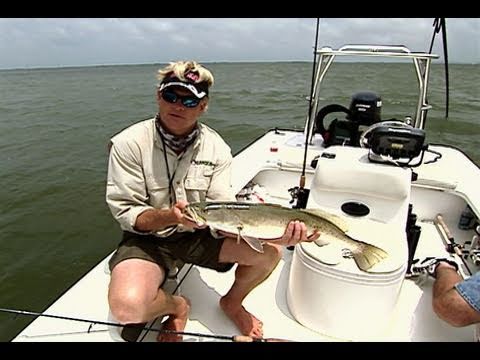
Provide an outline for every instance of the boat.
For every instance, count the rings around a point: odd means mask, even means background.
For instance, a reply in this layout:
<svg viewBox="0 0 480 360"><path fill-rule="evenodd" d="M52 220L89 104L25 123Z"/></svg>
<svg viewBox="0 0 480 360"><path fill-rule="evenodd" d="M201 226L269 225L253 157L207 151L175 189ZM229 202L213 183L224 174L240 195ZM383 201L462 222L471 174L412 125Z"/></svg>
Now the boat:
<svg viewBox="0 0 480 360"><path fill-rule="evenodd" d="M282 259L269 278L251 292L243 305L264 323L264 339L297 342L362 342L366 341L445 342L471 342L476 340L476 326L452 327L437 317L432 308L432 277L427 273L430 259L445 258L457 262L461 276L467 278L480 269L480 193L477 186L480 182L480 167L459 149L448 145L427 143L425 126L430 105L427 98L431 61L440 58L429 52L413 52L404 45L354 45L335 48L315 46L312 86L304 129L274 128L256 139L234 156L232 183L238 202L244 204L269 203L297 209L318 209L347 218L352 229L388 252L389 257L366 272L359 270L350 255L338 247L302 243L284 250ZM140 328L125 327L119 324L110 313L107 301L109 277L108 262L110 254L79 280L42 313L7 309L2 310L36 318L11 341L16 342L92 342L155 341L163 319L158 319ZM381 96L368 89L352 93L350 104L325 103L324 86L327 73L341 58L377 60L392 59L410 62L418 84L418 95L413 109L404 109L402 118L386 118L383 113ZM237 327L221 312L218 301L232 285L234 270L222 273L183 263L169 276L164 288L170 292L187 296L193 304L183 336L185 342L239 342ZM333 113L337 117L328 123ZM379 68L386 63L376 62Z"/></svg>

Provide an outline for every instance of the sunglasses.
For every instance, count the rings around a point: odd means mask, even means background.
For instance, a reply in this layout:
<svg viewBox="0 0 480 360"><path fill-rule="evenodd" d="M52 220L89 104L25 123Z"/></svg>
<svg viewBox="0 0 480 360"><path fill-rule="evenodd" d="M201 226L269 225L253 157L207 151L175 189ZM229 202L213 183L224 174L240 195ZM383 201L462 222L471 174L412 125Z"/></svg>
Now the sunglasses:
<svg viewBox="0 0 480 360"><path fill-rule="evenodd" d="M169 103L176 103L178 99L179 100L181 101L182 105L188 108L193 108L195 107L200 103L201 99L196 98L198 97L188 95L184 96L179 95L174 92L170 90L165 90L160 93L162 94L161 95L162 99Z"/></svg>

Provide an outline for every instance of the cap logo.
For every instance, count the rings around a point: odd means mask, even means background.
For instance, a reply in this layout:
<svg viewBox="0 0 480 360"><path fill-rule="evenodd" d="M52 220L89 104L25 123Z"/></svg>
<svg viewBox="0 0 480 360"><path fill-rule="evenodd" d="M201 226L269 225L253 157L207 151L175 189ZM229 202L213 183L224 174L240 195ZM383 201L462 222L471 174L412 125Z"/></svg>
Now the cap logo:
<svg viewBox="0 0 480 360"><path fill-rule="evenodd" d="M184 75L186 79L191 80L191 81L196 83L200 78L201 77L197 74L193 72L188 72L188 73Z"/></svg>
<svg viewBox="0 0 480 360"><path fill-rule="evenodd" d="M200 75L196 72L192 72L190 71L183 75L186 78L185 81L181 80L176 76L172 73L174 75L164 77L164 78L158 86L158 91L162 91L166 88L172 86L178 86L186 88L191 92L198 98L201 99L206 96L208 96L208 81L197 82L200 80Z"/></svg>

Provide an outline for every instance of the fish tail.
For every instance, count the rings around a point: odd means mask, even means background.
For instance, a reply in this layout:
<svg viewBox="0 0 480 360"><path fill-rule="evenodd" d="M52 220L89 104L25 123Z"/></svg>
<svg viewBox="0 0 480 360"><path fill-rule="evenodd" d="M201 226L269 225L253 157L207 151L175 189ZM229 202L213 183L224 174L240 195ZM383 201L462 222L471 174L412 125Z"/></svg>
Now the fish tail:
<svg viewBox="0 0 480 360"><path fill-rule="evenodd" d="M353 252L353 257L358 267L363 271L367 271L376 264L387 257L389 254L382 249L376 246L362 242L361 241L357 251Z"/></svg>

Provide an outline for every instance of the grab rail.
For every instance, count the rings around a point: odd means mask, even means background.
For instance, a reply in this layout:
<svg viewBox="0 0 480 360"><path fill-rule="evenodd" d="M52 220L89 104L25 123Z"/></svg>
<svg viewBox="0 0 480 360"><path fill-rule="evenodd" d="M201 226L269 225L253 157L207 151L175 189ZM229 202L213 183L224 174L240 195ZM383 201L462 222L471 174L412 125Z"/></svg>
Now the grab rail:
<svg viewBox="0 0 480 360"><path fill-rule="evenodd" d="M336 51L329 47L324 47L318 50L317 54L328 55L347 55L352 56L356 55L363 56L372 56L401 57L410 58L433 59L440 57L434 54L411 52L412 51L403 45L344 45Z"/></svg>

